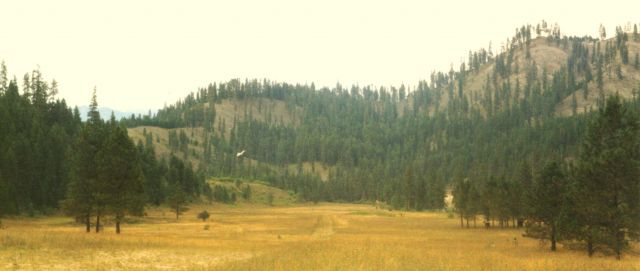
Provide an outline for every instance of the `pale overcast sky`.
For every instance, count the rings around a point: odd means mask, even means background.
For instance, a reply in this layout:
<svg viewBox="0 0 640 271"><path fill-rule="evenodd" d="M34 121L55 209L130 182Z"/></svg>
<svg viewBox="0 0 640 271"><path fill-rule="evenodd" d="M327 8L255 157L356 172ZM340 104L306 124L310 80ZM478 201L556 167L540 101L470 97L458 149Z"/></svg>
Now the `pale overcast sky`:
<svg viewBox="0 0 640 271"><path fill-rule="evenodd" d="M21 81L22 75L38 67L48 79L54 78L59 81L61 95L71 106L88 104L92 88L96 85L100 105L122 110L158 109L211 82L225 81L234 78L264 78L295 83L315 82L317 86L334 86L338 81L345 85L383 85L416 84L418 80L428 78L432 70L447 70L452 62L456 68L469 51L485 47L492 41L494 50L521 25L527 23L535 24L544 19L551 23L558 22L564 35L596 35L598 27L603 22L610 34L614 33L614 27L628 22L640 23L640 1L605 1L594 5L587 1L438 1L357 1L335 0L309 1L295 0L261 1L21 1L0 2L0 58L6 62L10 73Z"/></svg>

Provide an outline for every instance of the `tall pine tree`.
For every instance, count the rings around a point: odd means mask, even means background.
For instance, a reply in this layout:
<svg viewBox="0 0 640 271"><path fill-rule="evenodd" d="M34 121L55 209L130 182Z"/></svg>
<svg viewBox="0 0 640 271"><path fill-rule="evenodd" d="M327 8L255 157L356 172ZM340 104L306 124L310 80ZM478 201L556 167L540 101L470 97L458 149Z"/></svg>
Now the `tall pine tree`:
<svg viewBox="0 0 640 271"><path fill-rule="evenodd" d="M638 238L640 230L640 128L637 115L629 111L622 103L620 97L616 95L607 99L605 107L599 110L597 117L590 126L582 147L578 163L576 177L577 186L580 192L576 194L578 198L577 211L581 228L585 235L589 244L589 254L593 254L592 243L598 241L614 250L618 259L629 238Z"/></svg>

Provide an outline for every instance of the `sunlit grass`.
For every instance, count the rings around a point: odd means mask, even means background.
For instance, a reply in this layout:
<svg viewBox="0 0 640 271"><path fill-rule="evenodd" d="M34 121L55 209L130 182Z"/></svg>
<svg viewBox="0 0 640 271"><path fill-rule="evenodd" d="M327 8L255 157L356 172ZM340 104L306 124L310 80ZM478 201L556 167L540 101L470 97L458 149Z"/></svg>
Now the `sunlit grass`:
<svg viewBox="0 0 640 271"><path fill-rule="evenodd" d="M457 219L448 219L444 213L405 213L377 210L371 206L340 204L319 204L276 208L250 205L230 206L194 206L178 222L170 211L160 208L148 209L148 217L123 227L123 234L115 235L112 225L106 225L102 233L84 233L84 228L66 217L51 217L36 219L4 219L5 229L0 231L0 269L47 270L459 270L640 270L640 258L635 250L625 255L622 261L601 255L589 259L583 251L572 251L562 248L554 254L536 240L521 238L521 231L513 229L459 229ZM196 214L205 209L211 213L210 220L203 222L196 219Z"/></svg>

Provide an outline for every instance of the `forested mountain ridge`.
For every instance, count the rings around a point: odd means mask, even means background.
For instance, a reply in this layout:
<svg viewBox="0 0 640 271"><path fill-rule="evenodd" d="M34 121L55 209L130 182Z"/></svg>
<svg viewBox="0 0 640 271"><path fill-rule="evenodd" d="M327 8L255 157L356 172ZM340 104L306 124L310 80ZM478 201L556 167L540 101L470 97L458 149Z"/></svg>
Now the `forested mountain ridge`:
<svg viewBox="0 0 640 271"><path fill-rule="evenodd" d="M469 58L456 70L432 73L427 81L421 81L415 86L384 87L360 86L325 88L319 89L313 84L290 84L265 80L235 80L212 84L189 95L185 99L163 109L153 116L135 116L121 121L131 127L147 125L176 129L188 127L202 129L201 136L191 138L187 132L174 131L169 149L202 162L204 170L211 176L246 176L267 180L275 185L301 193L303 198L316 200L385 201L397 208L441 208L444 189L457 179L470 178L480 182L511 183L524 161L535 169L541 166L542 157L572 157L593 110L603 103L606 96L616 93L633 101L637 98L640 67L638 56L640 48L637 30L617 28L614 37L608 39L603 28L599 38L562 36L558 25L550 26L544 22L535 26L523 26L495 53L484 49L469 53ZM327 165L331 169L326 182L319 181L313 169L316 164ZM236 153L245 149L248 153L244 159L236 159ZM280 112L280 117L273 117L274 112ZM311 165L312 170L304 170L306 165Z"/></svg>
<svg viewBox="0 0 640 271"><path fill-rule="evenodd" d="M468 60L460 64L459 69L446 72L432 72L428 79L413 86L386 87L358 86L344 87L338 84L329 91L344 93L348 96L356 95L366 99L383 102L385 93L395 104L396 113L400 116L409 108L427 111L431 115L452 105L471 110L475 108L485 113L516 105L524 99L529 98L531 103L540 96L553 96L555 107L545 109L547 114L571 115L574 107L578 113L597 108L599 98L617 93L624 98L632 98L639 86L637 82L640 78L640 64L637 56L640 52L640 39L636 32L618 27L614 37L606 38L606 31L601 30L601 38L560 36L559 26L550 27L544 23L535 27L530 25L516 29L516 34L501 46L498 54L494 56L492 50L481 49L476 52L469 51ZM304 85L273 82L266 80L244 80L234 79L228 82L216 83L200 89L173 105L166 107L153 117L154 121L139 119L133 122L133 126L143 123L166 127L178 127L210 125L220 128L221 124L229 125L234 119L243 120L249 117L262 122L277 122L297 125L304 108L286 96L288 91L316 89L314 84ZM215 111L207 119L207 113L211 111ZM297 96L296 100L308 98ZM146 118L139 115L132 118ZM384 110L381 105L376 110Z"/></svg>

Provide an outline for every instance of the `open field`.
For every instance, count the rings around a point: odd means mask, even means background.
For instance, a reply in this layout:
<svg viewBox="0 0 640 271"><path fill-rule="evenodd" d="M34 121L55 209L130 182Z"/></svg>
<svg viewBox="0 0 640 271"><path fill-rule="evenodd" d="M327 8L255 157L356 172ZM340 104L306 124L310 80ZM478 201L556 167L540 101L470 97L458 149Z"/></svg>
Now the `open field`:
<svg viewBox="0 0 640 271"><path fill-rule="evenodd" d="M536 240L523 238L519 230L459 229L457 219L450 219L443 213L390 212L365 205L343 204L321 204L272 207L257 205L226 206L222 205L193 206L177 223L174 215L166 209L148 209L148 217L132 220L132 224L125 224L121 235L116 235L112 225L107 225L102 233L84 233L82 227L66 217L3 219L4 229L0 231L0 270L274 270L640 270L640 258L637 247L620 261L600 255L589 259L583 251L569 251L561 247L557 253L550 252ZM206 208L212 217L206 222L196 220L196 214Z"/></svg>

